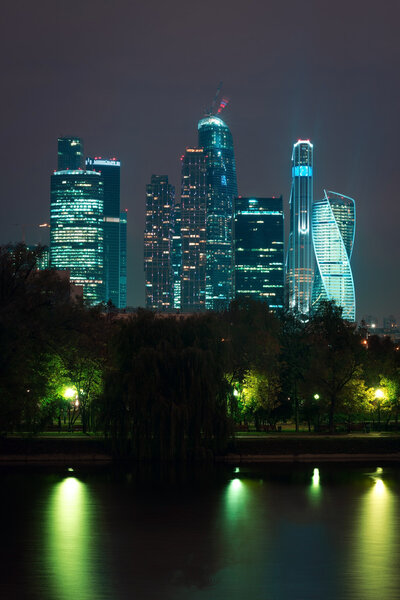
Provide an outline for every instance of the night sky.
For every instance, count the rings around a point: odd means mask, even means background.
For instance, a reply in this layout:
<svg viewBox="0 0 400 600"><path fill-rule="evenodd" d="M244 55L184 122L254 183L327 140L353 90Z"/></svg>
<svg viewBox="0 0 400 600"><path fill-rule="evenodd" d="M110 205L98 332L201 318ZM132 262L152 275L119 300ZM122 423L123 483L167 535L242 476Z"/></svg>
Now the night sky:
<svg viewBox="0 0 400 600"><path fill-rule="evenodd" d="M219 82L224 81L223 94L231 99L222 116L231 129L234 139L240 195L283 195L288 210L291 146L299 138L309 138L314 144L315 177L314 198L320 198L324 187L350 196L356 199L357 227L352 265L356 288L358 318L365 314L400 316L398 261L400 210L399 174L400 46L400 0L343 0L238 1L126 0L14 1L3 2L0 29L2 90L0 243L20 240L25 222L27 242L46 241L35 224L48 220L50 175L57 165L57 136L78 135L84 139L86 155L121 158L121 207L128 207L128 305L135 306L144 304L143 241L145 186L152 173L167 175L180 192L180 157L186 146L197 144L197 122L212 100Z"/></svg>

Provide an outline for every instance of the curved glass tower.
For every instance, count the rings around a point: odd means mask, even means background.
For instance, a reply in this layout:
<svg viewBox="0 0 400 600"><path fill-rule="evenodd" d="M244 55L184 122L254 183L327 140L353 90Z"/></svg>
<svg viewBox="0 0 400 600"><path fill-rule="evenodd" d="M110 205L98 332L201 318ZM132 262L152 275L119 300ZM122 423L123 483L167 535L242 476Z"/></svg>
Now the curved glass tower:
<svg viewBox="0 0 400 600"><path fill-rule="evenodd" d="M292 183L290 201L290 224L287 265L288 303L290 309L304 316L308 315L310 311L311 294L313 274L313 263L311 233L311 213L313 198L313 144L308 140L299 140L293 145L292 162Z"/></svg>
<svg viewBox="0 0 400 600"><path fill-rule="evenodd" d="M228 127L222 119L211 114L198 122L198 145L205 150L207 199L206 214L206 308L216 310L223 309L228 306L233 296L232 265L232 222L233 198L237 196L237 179L232 136Z"/></svg>
<svg viewBox="0 0 400 600"><path fill-rule="evenodd" d="M91 304L98 304L104 300L103 242L103 181L99 172L93 171L85 171L80 169L55 171L51 178L50 235L50 267L59 270L69 270L71 282L83 287L84 298Z"/></svg>
<svg viewBox="0 0 400 600"><path fill-rule="evenodd" d="M354 242L356 217L355 212L355 203L353 199L335 192L324 190L324 199L314 203L312 213L312 237L316 260L316 265L312 296L312 309L316 309L321 300L334 300L343 310L343 318L350 321L355 321L355 294L353 278L350 263Z"/></svg>

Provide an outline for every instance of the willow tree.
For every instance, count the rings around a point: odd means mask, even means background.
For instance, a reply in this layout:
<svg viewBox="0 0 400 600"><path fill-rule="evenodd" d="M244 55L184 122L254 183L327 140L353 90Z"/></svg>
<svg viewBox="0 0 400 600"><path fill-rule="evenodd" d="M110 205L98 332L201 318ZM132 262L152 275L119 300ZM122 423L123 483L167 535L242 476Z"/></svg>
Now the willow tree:
<svg viewBox="0 0 400 600"><path fill-rule="evenodd" d="M116 327L111 344L110 362L104 376L103 420L106 433L112 437L115 452L141 459L165 459L198 458L223 450L229 431L226 406L226 384L223 367L223 347L214 315L195 316L186 318L159 316L147 311L139 311L137 315Z"/></svg>

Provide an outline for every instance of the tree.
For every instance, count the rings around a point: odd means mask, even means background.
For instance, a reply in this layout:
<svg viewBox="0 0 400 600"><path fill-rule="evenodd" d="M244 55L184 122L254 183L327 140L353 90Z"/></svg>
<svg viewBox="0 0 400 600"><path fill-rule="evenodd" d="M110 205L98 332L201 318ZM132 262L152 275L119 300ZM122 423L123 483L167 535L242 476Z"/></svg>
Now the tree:
<svg viewBox="0 0 400 600"><path fill-rule="evenodd" d="M339 404L349 393L351 386L359 373L363 358L360 334L355 331L355 325L342 319L342 310L332 302L321 302L316 314L311 317L306 327L310 350L310 357L307 375L308 382L312 381L315 385L319 395L327 400L329 431L333 433L336 412Z"/></svg>

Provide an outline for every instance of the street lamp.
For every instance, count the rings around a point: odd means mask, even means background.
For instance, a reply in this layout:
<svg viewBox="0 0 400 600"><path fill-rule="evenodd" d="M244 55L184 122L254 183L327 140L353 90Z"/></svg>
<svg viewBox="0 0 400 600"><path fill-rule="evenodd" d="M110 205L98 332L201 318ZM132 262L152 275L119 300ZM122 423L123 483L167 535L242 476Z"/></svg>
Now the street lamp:
<svg viewBox="0 0 400 600"><path fill-rule="evenodd" d="M315 400L319 400L320 397L319 394L314 394L314 398Z"/></svg>
<svg viewBox="0 0 400 600"><path fill-rule="evenodd" d="M383 400L385 396L384 391L381 389L377 389L375 392L375 397L377 405L378 411L378 421L379 427L380 429L381 417L381 400Z"/></svg>

